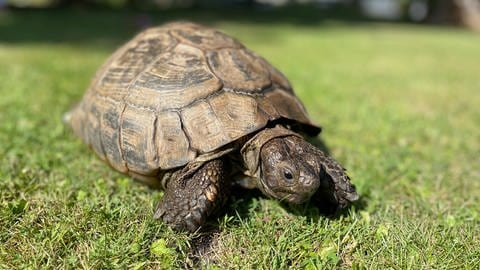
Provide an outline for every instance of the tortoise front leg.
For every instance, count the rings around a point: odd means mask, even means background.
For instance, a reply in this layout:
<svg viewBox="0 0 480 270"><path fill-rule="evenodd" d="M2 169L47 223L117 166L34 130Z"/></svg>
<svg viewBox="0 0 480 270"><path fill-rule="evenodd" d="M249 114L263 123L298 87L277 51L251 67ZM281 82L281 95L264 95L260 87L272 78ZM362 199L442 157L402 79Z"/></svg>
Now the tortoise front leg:
<svg viewBox="0 0 480 270"><path fill-rule="evenodd" d="M317 204L322 213L333 214L338 210L346 207L350 203L358 200L359 196L356 191L354 186L351 184L349 176L346 174L346 170L336 161L321 151L317 149L317 161L320 165L320 186L312 198Z"/></svg>
<svg viewBox="0 0 480 270"><path fill-rule="evenodd" d="M207 217L211 215L214 211L223 205L226 200L229 187L226 180L227 170L225 161L221 159L217 159L205 163L197 171L184 173L181 172L175 175L168 183L163 198L159 203L155 212L154 218L162 218L164 222L170 225L177 230L187 230L191 232L196 230L205 223Z"/></svg>

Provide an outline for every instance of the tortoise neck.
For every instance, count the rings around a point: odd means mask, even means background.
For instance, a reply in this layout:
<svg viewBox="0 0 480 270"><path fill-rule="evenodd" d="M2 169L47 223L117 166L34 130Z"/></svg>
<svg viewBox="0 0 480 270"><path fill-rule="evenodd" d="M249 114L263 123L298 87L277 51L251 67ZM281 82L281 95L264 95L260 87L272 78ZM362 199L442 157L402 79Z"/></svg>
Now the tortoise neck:
<svg viewBox="0 0 480 270"><path fill-rule="evenodd" d="M296 136L301 138L300 135L288 129L281 125L277 125L272 128L266 128L262 130L256 134L246 142L240 150L244 165L247 170L246 175L260 179L260 152L263 146L269 141L275 138L290 136Z"/></svg>

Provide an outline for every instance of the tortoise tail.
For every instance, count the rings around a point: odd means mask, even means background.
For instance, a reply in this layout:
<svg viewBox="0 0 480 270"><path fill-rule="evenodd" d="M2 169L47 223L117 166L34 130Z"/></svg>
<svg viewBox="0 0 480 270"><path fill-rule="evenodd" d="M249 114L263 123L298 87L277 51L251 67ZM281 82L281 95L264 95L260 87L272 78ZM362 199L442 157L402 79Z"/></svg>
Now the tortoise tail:
<svg viewBox="0 0 480 270"><path fill-rule="evenodd" d="M76 103L71 107L69 111L65 112L62 117L62 120L63 124L68 125L70 125L73 113L79 107L80 103Z"/></svg>

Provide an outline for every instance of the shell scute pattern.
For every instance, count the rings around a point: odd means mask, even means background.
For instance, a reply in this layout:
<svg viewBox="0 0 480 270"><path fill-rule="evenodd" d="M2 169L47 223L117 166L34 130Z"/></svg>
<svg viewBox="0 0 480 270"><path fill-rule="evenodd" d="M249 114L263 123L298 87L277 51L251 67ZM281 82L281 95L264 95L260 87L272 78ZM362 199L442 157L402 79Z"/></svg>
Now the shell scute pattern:
<svg viewBox="0 0 480 270"><path fill-rule="evenodd" d="M164 26L145 30L114 53L98 72L80 105L72 111L70 123L75 132L115 169L125 173L130 172L144 176L154 176L161 170L183 166L199 155L214 151L224 145L264 127L269 122L283 117L314 127L308 118L302 104L296 98L287 79L265 60L248 50L236 40L218 31L189 23L172 23Z"/></svg>
<svg viewBox="0 0 480 270"><path fill-rule="evenodd" d="M271 85L270 75L267 69L256 59L244 49L222 49L220 50L208 52L208 60L215 74L224 82L226 91L242 92L246 94L250 94L259 93Z"/></svg>
<svg viewBox="0 0 480 270"><path fill-rule="evenodd" d="M204 51L215 50L223 48L243 48L243 45L233 38L213 29L204 27L200 25L192 23L186 22L181 22L177 23L171 23L164 26L172 30L168 31L173 36L180 42L203 50Z"/></svg>

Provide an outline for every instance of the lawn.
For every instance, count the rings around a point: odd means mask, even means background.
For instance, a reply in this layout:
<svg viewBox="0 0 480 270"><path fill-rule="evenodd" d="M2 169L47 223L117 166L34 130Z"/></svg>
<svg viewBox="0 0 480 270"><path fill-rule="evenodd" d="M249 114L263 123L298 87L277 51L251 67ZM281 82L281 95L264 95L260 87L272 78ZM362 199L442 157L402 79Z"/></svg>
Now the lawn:
<svg viewBox="0 0 480 270"><path fill-rule="evenodd" d="M139 15L129 12L67 10L60 14L56 11L40 12L0 13L0 269L109 269L120 268L139 269L191 267L214 269L322 269L326 268L355 269L480 269L480 263L480 56L480 35L460 29L339 20L323 17L317 20L313 15L299 20L285 11L272 15L270 11L255 11L245 17L239 14L163 12ZM323 126L322 138L334 156L346 167L363 199L336 218L323 217L313 206L285 207L256 193L235 192L223 215L212 220L209 231L195 235L177 233L152 218L153 209L163 193L144 186L106 166L61 123L62 114L80 99L96 69L110 53L147 23L157 24L173 18L191 18L213 25L234 36L270 61L288 76L313 119Z"/></svg>

